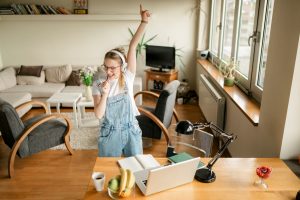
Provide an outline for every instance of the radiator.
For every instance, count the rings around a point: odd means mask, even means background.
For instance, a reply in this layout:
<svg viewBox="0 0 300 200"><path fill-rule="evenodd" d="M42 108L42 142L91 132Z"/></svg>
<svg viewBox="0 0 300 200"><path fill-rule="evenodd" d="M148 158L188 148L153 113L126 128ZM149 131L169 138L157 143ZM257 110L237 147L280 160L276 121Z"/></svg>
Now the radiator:
<svg viewBox="0 0 300 200"><path fill-rule="evenodd" d="M208 122L211 122L218 126L219 128L224 129L224 125L225 105L225 97L220 94L215 88L215 86L211 82L204 74L200 74L199 89L199 105L205 117Z"/></svg>

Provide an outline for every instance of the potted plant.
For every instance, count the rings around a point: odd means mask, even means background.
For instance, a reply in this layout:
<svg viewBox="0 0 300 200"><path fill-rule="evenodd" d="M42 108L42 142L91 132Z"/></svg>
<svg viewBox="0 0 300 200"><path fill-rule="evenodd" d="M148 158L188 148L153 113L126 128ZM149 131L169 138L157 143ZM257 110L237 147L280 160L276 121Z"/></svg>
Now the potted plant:
<svg viewBox="0 0 300 200"><path fill-rule="evenodd" d="M91 66L85 66L84 68L80 70L80 75L82 83L85 85L85 96L88 101L91 101L92 99L92 91L91 87L93 83L93 76L95 72L95 69Z"/></svg>
<svg viewBox="0 0 300 200"><path fill-rule="evenodd" d="M138 44L136 50L136 56L137 58L138 54L140 55L142 54L142 50L145 49L147 44L157 37L157 34L153 36L149 39L145 41L145 37L146 33L144 33L141 40ZM132 38L134 35L134 33L129 27L128 30L130 33Z"/></svg>
<svg viewBox="0 0 300 200"><path fill-rule="evenodd" d="M222 74L224 77L224 86L233 86L235 81L235 71L238 66L238 61L231 59L229 63L225 64L225 63L220 62L218 66L219 70Z"/></svg>

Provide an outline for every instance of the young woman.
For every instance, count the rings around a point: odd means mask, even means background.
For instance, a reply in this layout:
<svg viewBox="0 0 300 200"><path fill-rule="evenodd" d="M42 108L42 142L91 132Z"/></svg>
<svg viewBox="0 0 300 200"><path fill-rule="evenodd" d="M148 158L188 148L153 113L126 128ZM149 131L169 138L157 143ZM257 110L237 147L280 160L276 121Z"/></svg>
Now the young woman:
<svg viewBox="0 0 300 200"><path fill-rule="evenodd" d="M122 155L126 156L132 156L138 154L143 154L142 145L141 130L135 117L139 113L133 97L133 86L136 70L136 48L147 24L150 14L148 10L143 10L142 6L140 5L141 22L129 45L129 49L127 55L127 59L122 49L115 49L111 50L105 54L103 67L104 67L107 76L105 81L100 82L100 80L95 81L93 87L94 110L96 117L103 120L100 129L100 134L98 142L99 151L98 155L104 157L118 157Z"/></svg>

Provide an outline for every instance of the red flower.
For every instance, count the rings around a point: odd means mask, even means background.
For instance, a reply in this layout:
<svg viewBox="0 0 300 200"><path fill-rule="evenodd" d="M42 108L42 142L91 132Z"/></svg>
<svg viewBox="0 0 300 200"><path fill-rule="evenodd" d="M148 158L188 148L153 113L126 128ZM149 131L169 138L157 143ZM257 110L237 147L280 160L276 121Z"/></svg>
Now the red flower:
<svg viewBox="0 0 300 200"><path fill-rule="evenodd" d="M266 179L270 176L271 170L272 172L271 168L270 168L266 166L260 166L262 167L258 167L256 170L256 174L261 178Z"/></svg>

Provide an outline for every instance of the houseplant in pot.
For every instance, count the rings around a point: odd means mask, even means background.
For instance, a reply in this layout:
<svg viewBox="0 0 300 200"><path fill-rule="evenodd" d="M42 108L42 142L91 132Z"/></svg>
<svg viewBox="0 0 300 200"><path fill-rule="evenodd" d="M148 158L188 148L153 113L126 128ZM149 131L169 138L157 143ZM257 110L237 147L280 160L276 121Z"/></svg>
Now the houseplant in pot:
<svg viewBox="0 0 300 200"><path fill-rule="evenodd" d="M224 86L233 86L235 82L235 71L238 66L238 61L232 59L228 62L230 63L225 64L220 62L219 66L218 67L220 71L224 77Z"/></svg>
<svg viewBox="0 0 300 200"><path fill-rule="evenodd" d="M95 72L95 69L91 66L85 66L84 68L80 70L80 75L82 83L85 85L85 95L84 95L88 101L92 101L92 87L91 89L93 82L93 76Z"/></svg>

